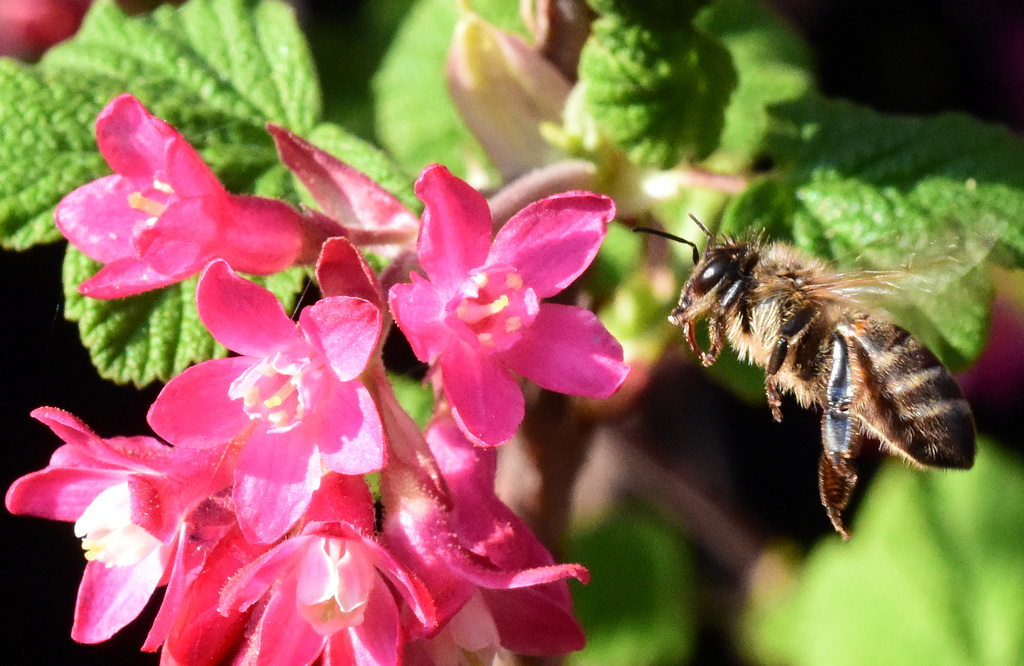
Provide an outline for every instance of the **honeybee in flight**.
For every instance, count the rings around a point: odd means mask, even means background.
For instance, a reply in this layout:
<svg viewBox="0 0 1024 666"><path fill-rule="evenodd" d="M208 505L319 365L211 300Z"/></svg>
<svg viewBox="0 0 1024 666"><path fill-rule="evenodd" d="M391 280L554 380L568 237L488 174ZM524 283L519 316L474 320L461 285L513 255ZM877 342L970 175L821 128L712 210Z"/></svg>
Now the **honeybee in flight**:
<svg viewBox="0 0 1024 666"><path fill-rule="evenodd" d="M688 345L706 367L714 363L727 339L740 357L766 369L765 390L774 421L781 422L781 392L792 393L803 407L818 405L822 410L822 452L819 463L819 493L832 524L845 540L850 537L841 517L857 481L856 462L865 436L877 439L887 453L898 455L918 467L971 468L975 453L975 427L970 407L956 381L935 355L903 329L857 304L856 293L877 290L879 277L867 272L841 274L784 242L717 240L697 218L690 216L708 238L703 254L692 242L654 229L638 228L691 245L695 266L669 319L683 328ZM706 352L697 344L695 323L707 318L710 345Z"/></svg>

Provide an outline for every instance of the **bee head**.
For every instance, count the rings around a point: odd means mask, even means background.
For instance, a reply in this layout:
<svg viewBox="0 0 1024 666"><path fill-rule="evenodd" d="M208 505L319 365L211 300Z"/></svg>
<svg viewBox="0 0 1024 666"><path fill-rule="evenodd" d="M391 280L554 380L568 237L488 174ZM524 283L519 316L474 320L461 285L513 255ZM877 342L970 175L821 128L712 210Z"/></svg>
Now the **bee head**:
<svg viewBox="0 0 1024 666"><path fill-rule="evenodd" d="M722 310L732 304L739 295L744 276L752 264L750 260L756 256L749 245L737 243L729 239L717 244L713 235L698 219L691 215L690 217L705 234L707 241L704 252L700 252L696 244L686 239L660 230L637 226L633 231L641 231L665 237L690 246L693 251L694 270L681 293L679 304L669 317L672 322L681 325L715 309Z"/></svg>
<svg viewBox="0 0 1024 666"><path fill-rule="evenodd" d="M725 309L734 302L739 293L738 288L742 281L745 259L748 254L747 247L730 242L720 244L709 245L696 263L694 270L681 293L679 304L669 317L674 323L681 324L714 309Z"/></svg>

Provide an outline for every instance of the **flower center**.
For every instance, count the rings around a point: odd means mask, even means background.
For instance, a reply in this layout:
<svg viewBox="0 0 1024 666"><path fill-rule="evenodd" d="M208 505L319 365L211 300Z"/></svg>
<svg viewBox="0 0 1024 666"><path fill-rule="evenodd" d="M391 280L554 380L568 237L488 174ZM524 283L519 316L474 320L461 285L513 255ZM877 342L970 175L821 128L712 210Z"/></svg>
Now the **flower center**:
<svg viewBox="0 0 1024 666"><path fill-rule="evenodd" d="M83 540L82 545L87 561L99 560L108 567L132 565L140 561L161 545L161 541L130 521L130 494L127 481L104 490L89 505L75 524L75 535Z"/></svg>
<svg viewBox="0 0 1024 666"><path fill-rule="evenodd" d="M491 351L500 351L508 348L519 339L521 330L532 322L539 307L538 301L532 289L525 288L521 277L510 266L491 266L474 273L464 281L458 296L449 303L447 315L450 323L462 324L454 326L466 340Z"/></svg>
<svg viewBox="0 0 1024 666"><path fill-rule="evenodd" d="M494 663L496 656L501 653L500 638L492 615L478 590L469 600L451 619L439 633L430 640L428 649L435 663L454 663L474 666Z"/></svg>
<svg viewBox="0 0 1024 666"><path fill-rule="evenodd" d="M272 430L285 430L301 422L306 411L306 399L303 394L304 381L308 382L307 373L316 369L312 359L307 357L295 362L279 353L273 357L265 359L242 374L230 385L229 396L233 399L242 399L245 410L251 420L266 420Z"/></svg>
<svg viewBox="0 0 1024 666"><path fill-rule="evenodd" d="M358 542L346 539L327 537L316 540L307 551L301 563L297 576L296 596L298 611L302 617L308 621L317 633L324 636L332 634L341 629L356 626L363 622L368 597L376 579L376 572L365 550Z"/></svg>
<svg viewBox="0 0 1024 666"><path fill-rule="evenodd" d="M146 222L150 226L155 224L156 220L166 209L169 197L175 192L169 184L154 178L152 187L144 191L139 191L129 194L127 198L130 207L148 215Z"/></svg>

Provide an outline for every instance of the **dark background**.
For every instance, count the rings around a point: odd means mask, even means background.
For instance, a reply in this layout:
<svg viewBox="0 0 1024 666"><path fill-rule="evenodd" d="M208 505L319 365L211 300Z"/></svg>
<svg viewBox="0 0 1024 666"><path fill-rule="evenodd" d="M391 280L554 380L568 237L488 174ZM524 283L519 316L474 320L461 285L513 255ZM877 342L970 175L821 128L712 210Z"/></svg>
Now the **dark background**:
<svg viewBox="0 0 1024 666"><path fill-rule="evenodd" d="M933 0L780 0L776 3L805 35L818 55L820 85L827 95L849 98L888 112L926 113L957 109L1019 129L1024 125L1024 7L1012 0L941 1ZM1 487L6 489L15 478L44 467L60 440L27 414L42 405L61 407L80 417L102 436L146 434L145 414L157 391L115 386L98 380L74 326L63 318L60 275L63 247L58 245L0 256L5 318L2 332L6 363L1 422L6 430ZM665 365L644 408L669 443L673 433L706 426L708 419L717 419L721 441L715 443L715 464L728 471L740 510L761 529L808 544L830 530L816 499L818 416L785 404L786 423L773 425L766 409L740 404L705 380L688 361ZM8 663L155 664L158 658L138 652L150 622L142 617L102 646L80 646L69 640L75 595L85 561L69 524L0 514L6 541L2 595L4 645L31 648L31 656L8 656ZM1009 445L1020 448L1021 394L1010 392L999 402L975 402L980 430L993 434ZM353 3L307 2L304 15L316 48L329 49L332 31L356 15ZM737 660L710 636L699 649L697 664ZM680 410L680 401L699 394L700 403ZM359 68L372 72L374 62L361 62ZM325 82L337 76L324 71Z"/></svg>

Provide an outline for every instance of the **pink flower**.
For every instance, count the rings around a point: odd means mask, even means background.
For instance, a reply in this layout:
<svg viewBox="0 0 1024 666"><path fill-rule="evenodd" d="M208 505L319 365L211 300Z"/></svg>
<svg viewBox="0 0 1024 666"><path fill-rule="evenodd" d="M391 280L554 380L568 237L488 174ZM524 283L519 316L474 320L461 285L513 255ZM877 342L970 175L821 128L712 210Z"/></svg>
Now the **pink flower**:
<svg viewBox="0 0 1024 666"><path fill-rule="evenodd" d="M221 446L234 438L242 447L235 467L234 504L245 537L259 543L269 543L282 536L304 511L320 481L322 466L344 474L365 474L381 468L386 460L380 419L369 393L358 379L376 345L381 325L380 310L363 299L342 296L325 298L302 311L297 324L289 319L277 299L268 291L236 275L223 261L215 261L204 271L196 291L199 315L216 340L241 356L208 361L192 367L168 382L149 411L149 422L157 433L175 445L193 447Z"/></svg>
<svg viewBox="0 0 1024 666"><path fill-rule="evenodd" d="M119 298L170 285L198 273L211 259L223 258L237 271L268 275L282 270L304 258L303 217L284 202L258 197L228 194L198 154L177 131L148 112L136 98L126 94L115 98L98 116L96 126L98 148L115 173L74 190L61 201L54 214L58 228L71 243L88 257L106 264L96 275L79 285L80 293L95 298Z"/></svg>
<svg viewBox="0 0 1024 666"><path fill-rule="evenodd" d="M419 259L428 279L412 274L412 283L395 285L390 292L390 308L420 361L439 362L443 388L459 426L475 444L492 446L510 439L524 416L524 399L512 371L554 392L605 398L617 390L628 374L621 347L592 313L579 307L539 302L563 290L580 275L595 257L614 212L614 203L606 196L580 191L551 196L527 206L510 219L491 241L492 219L484 197L439 165L426 168L416 183L416 194L425 204L418 244Z"/></svg>
<svg viewBox="0 0 1024 666"><path fill-rule="evenodd" d="M525 655L556 655L583 648L584 636L574 617L566 578L574 577L586 583L588 572L578 564L557 564L524 523L493 494L496 451L473 446L450 419L440 419L429 428L426 438L450 494L447 502L421 491L406 478L412 472L395 461L382 472L382 491L388 507L383 540L388 549L424 583L434 599L440 624L451 629L435 637L424 629L412 632L413 637L430 637L426 645L415 644L409 649L424 663L432 663L423 656L428 654L439 664L448 663L439 656L457 649L478 654L482 660L502 648Z"/></svg>
<svg viewBox="0 0 1024 666"><path fill-rule="evenodd" d="M393 258L413 245L419 226L417 218L393 195L363 173L283 128L270 124L267 128L274 140L281 160L309 191L328 217L337 225L335 232L344 234L354 244L386 258Z"/></svg>
<svg viewBox="0 0 1024 666"><path fill-rule="evenodd" d="M310 514L334 514L334 521L306 523L300 535L287 539L234 576L224 588L220 602L220 612L244 611L260 602L261 608L248 649L253 664L310 664L322 653L325 664L399 664L404 637L395 592L408 604L419 621L431 627L435 623L432 603L423 586L393 559L391 555L370 537L374 520L372 500L363 480L331 475L318 495L334 495L333 499L319 501L331 506L329 512L314 504Z"/></svg>
<svg viewBox="0 0 1024 666"><path fill-rule="evenodd" d="M56 408L38 408L31 415L50 427L66 443L55 451L47 468L18 479L7 492L6 503L9 512L75 522L75 535L82 537L87 563L78 595L72 637L79 642L92 643L104 641L138 616L157 586L173 578L171 563L180 561L186 518L203 499L229 481L209 453L173 449L150 437L99 438L78 419Z"/></svg>

